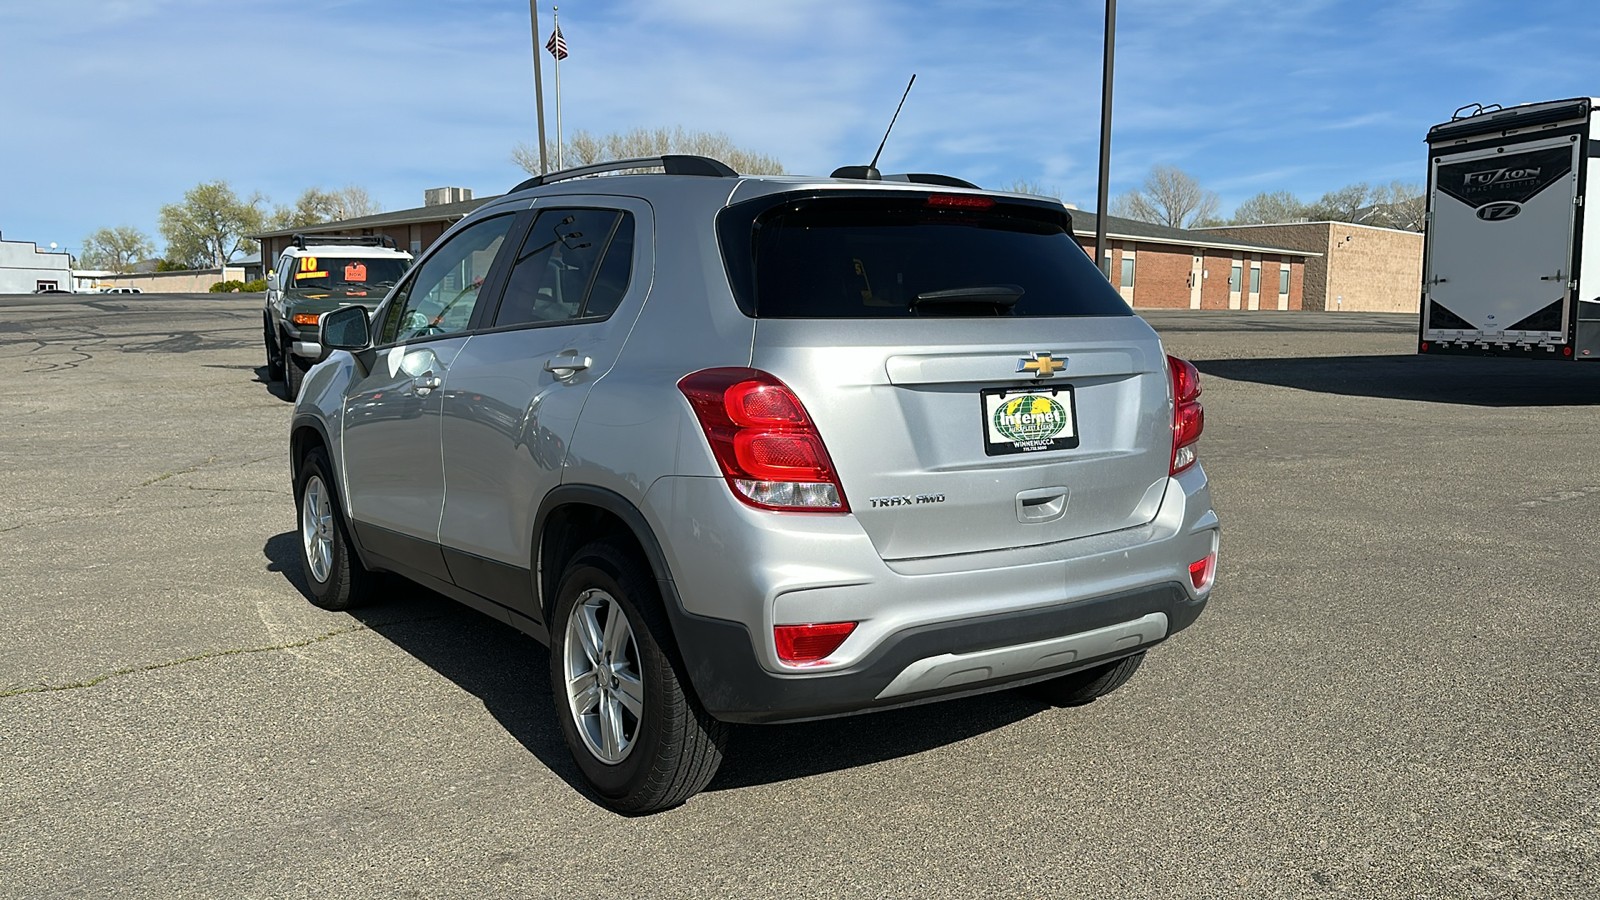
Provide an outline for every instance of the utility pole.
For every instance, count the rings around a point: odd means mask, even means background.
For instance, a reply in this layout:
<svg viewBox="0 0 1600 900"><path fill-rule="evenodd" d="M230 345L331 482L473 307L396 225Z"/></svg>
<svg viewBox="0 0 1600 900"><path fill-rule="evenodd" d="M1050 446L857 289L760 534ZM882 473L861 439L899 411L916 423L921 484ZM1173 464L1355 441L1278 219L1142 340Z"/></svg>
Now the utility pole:
<svg viewBox="0 0 1600 900"><path fill-rule="evenodd" d="M537 0L530 0L530 9L532 36L534 76L536 95L537 123L540 167L540 175L548 174L548 168L542 87L542 63L539 55L542 48L537 21Z"/></svg>
<svg viewBox="0 0 1600 900"><path fill-rule="evenodd" d="M1106 0L1105 29L1103 56L1102 107L1099 160L1099 180L1097 202L1097 219L1095 241L1095 262L1109 280L1113 277L1107 257L1107 214L1109 187L1110 142L1111 136L1113 65L1116 0Z"/></svg>

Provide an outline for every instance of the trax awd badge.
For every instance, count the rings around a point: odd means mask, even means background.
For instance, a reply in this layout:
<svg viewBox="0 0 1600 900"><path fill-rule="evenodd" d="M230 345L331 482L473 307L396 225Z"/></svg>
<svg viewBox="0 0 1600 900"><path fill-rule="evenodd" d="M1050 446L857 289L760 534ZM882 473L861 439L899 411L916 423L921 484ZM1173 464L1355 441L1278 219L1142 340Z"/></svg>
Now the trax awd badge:
<svg viewBox="0 0 1600 900"><path fill-rule="evenodd" d="M1067 366L1067 358L1056 359L1050 351L1035 351L1024 357L1019 358L1016 372L1020 373L1029 372L1035 373L1036 377L1049 377Z"/></svg>

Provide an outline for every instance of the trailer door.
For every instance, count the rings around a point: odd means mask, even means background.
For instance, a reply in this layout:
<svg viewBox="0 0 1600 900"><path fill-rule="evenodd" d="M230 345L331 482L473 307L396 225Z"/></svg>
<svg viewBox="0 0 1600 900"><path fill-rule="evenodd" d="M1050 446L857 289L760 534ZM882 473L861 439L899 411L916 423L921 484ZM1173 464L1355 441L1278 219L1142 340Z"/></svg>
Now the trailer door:
<svg viewBox="0 0 1600 900"><path fill-rule="evenodd" d="M1431 163L1431 220L1427 232L1429 268L1424 274L1424 334L1429 339L1472 338L1523 345L1565 343L1574 260L1573 237L1579 142L1563 137L1544 141L1483 149L1452 155L1436 150Z"/></svg>

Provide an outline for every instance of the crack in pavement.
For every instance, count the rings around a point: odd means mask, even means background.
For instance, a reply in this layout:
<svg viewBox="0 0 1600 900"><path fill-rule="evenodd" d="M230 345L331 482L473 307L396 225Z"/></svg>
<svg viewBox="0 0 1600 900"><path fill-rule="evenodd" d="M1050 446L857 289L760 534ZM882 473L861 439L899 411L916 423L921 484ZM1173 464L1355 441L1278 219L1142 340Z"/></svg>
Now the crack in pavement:
<svg viewBox="0 0 1600 900"><path fill-rule="evenodd" d="M93 687L118 677L161 670L191 663L233 656L271 652L288 651L313 645L341 636L363 631L372 631L381 633L380 629L392 626L422 623L446 618L442 615L404 619L372 624L354 624L305 639L263 646L224 649L205 652L178 659L121 668L76 682L60 684L46 684L0 690L0 699L26 695L60 692Z"/></svg>

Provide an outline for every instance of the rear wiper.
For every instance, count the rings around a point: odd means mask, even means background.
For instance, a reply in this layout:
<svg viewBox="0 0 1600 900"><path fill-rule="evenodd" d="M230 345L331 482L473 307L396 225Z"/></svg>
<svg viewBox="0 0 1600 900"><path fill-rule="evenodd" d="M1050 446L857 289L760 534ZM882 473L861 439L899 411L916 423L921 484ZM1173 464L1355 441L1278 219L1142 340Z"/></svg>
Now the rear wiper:
<svg viewBox="0 0 1600 900"><path fill-rule="evenodd" d="M924 306L969 304L978 305L987 305L1002 309L1009 309L1015 305L1026 292L1021 286L1013 284L995 284L931 291L919 293L910 305L914 309Z"/></svg>

